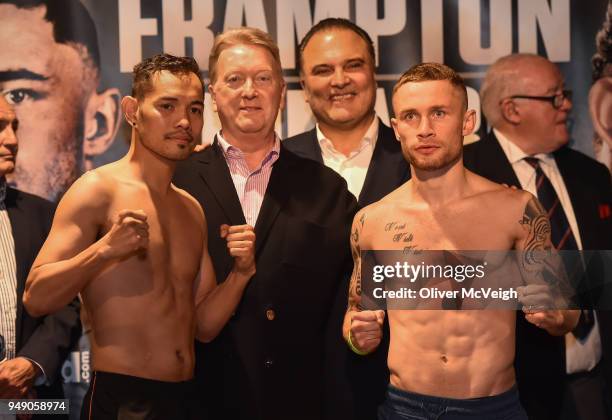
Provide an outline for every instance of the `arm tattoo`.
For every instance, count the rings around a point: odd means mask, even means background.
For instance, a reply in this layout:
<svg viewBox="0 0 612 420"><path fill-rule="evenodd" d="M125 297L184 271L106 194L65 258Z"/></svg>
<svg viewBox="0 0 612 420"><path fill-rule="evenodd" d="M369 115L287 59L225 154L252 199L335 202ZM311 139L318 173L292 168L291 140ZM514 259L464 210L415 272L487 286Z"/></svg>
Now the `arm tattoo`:
<svg viewBox="0 0 612 420"><path fill-rule="evenodd" d="M354 228L351 234L351 247L354 266L349 288L348 305L348 310L360 310L361 294L361 251L359 242L365 221L365 213L363 213L358 223L354 223Z"/></svg>
<svg viewBox="0 0 612 420"><path fill-rule="evenodd" d="M519 222L525 230L527 235L524 240L524 244L521 261L522 268L529 272L536 270L541 269L545 259L549 256L552 249L551 240L551 226L545 210L536 198L532 197L525 207L523 217Z"/></svg>

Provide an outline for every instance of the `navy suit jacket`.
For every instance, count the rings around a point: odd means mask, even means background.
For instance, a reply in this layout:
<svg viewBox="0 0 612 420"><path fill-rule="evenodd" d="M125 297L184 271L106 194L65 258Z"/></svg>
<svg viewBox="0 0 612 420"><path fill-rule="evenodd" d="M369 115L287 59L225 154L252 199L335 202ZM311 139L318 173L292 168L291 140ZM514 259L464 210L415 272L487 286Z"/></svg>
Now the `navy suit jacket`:
<svg viewBox="0 0 612 420"><path fill-rule="evenodd" d="M35 361L44 369L51 386L40 386L36 388L38 398L63 398L62 384L59 372L72 344L76 342L80 334L79 306L77 301L51 315L40 317L31 317L24 308L22 300L26 280L32 265L50 230L54 209L53 204L39 197L7 187L7 193L5 201L10 222L15 246L17 288L16 357L25 357Z"/></svg>
<svg viewBox="0 0 612 420"><path fill-rule="evenodd" d="M521 401L531 419L558 419L561 406L565 371L565 344L564 337L555 337L527 322L522 313L517 318L517 331L515 368ZM602 212L601 208L612 208L612 189L609 171L605 166L581 153L568 147L563 147L553 154L561 175L565 183L576 218L581 239L584 250L612 250L612 219L609 212ZM522 188L495 135L492 132L481 140L464 147L464 165L470 170L495 182L511 185ZM611 311L597 311L602 341L603 363L608 384L612 386L612 322ZM599 291L609 295L609 290Z"/></svg>
<svg viewBox="0 0 612 420"><path fill-rule="evenodd" d="M196 379L199 384L202 418L207 419L315 420L329 418L329 410L338 400L332 379L337 373L328 356L344 345L341 332L342 314L334 311L347 292L348 271L351 266L349 235L351 223L357 208L356 200L348 191L345 181L329 168L291 153L281 144L279 158L274 164L256 225L256 273L245 289L242 299L233 316L217 338L207 345L196 344ZM244 215L226 161L216 139L212 146L180 163L175 173L174 183L197 199L205 212L208 229L208 246L218 282L224 281L234 262L227 249L226 241L219 236L220 224L245 224Z"/></svg>
<svg viewBox="0 0 612 420"><path fill-rule="evenodd" d="M346 348L334 356L336 365L342 368L337 376L336 389L341 390L343 396L334 407L336 416L343 415L350 419L369 420L376 418L377 407L383 402L389 378L387 363L388 346L390 336L387 318L383 330L383 339L376 352L365 357L355 355ZM396 139L393 130L379 120L378 137L358 201L359 207L362 208L379 200L410 179L410 168L402 154L400 143ZM315 128L285 140L282 142L288 149L301 156L323 164L322 154ZM344 300L342 309L346 310L346 300Z"/></svg>
<svg viewBox="0 0 612 420"><path fill-rule="evenodd" d="M369 165L365 181L358 200L360 208L364 207L379 200L404 183L410 178L410 168L402 154L400 143L396 139L392 129L379 121L378 137L371 161ZM283 144L289 150L300 156L316 161L323 164L322 152L317 137L315 127L311 130L283 140Z"/></svg>

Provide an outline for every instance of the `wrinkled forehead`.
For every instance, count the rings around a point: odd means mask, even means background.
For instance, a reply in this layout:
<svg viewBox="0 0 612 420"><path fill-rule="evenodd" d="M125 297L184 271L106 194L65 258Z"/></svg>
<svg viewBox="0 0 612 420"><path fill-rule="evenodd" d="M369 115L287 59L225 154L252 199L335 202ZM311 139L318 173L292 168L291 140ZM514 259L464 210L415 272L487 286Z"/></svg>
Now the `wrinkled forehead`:
<svg viewBox="0 0 612 420"><path fill-rule="evenodd" d="M222 69L228 71L239 69L267 70L280 71L280 65L269 50L263 46L252 44L246 44L242 43L229 46L221 51L217 64L218 69Z"/></svg>

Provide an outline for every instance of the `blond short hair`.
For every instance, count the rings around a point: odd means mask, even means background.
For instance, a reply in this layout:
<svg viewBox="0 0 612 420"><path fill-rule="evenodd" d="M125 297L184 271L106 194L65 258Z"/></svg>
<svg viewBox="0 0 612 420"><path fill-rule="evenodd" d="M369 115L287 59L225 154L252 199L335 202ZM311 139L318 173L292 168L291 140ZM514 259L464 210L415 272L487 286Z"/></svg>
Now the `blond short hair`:
<svg viewBox="0 0 612 420"><path fill-rule="evenodd" d="M282 69L279 50L278 46L271 36L267 33L259 29L250 27L241 27L239 28L229 29L219 34L215 38L214 43L209 56L209 78L212 84L216 79L216 66L220 55L224 50L236 45L249 45L260 46L269 51L277 65L279 73L282 73Z"/></svg>

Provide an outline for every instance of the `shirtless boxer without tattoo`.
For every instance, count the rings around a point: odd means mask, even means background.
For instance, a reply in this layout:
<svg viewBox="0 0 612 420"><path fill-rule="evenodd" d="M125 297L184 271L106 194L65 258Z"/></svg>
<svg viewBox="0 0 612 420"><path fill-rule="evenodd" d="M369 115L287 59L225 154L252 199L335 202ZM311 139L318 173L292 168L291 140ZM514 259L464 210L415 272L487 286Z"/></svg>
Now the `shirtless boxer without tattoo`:
<svg viewBox="0 0 612 420"><path fill-rule="evenodd" d="M69 302L78 294L83 298L84 322L91 325L90 338L95 372L83 405L82 418L101 419L129 419L146 414L146 419L186 419L187 399L194 368L193 336L203 341L211 341L230 317L255 269L254 256L254 232L251 226L221 226L221 235L226 237L229 252L234 258L234 266L226 281L217 286L207 247L206 220L199 204L189 195L170 183L177 161L187 158L200 138L203 125L203 87L197 63L191 58L180 58L164 54L145 60L134 68L133 93L121 101L125 118L132 127L131 144L127 155L118 161L89 172L76 181L60 202L50 234L35 262L27 282L24 302L29 312L36 316L53 312Z"/></svg>
<svg viewBox="0 0 612 420"><path fill-rule="evenodd" d="M354 270L349 292L349 303L343 330L344 338L360 353L369 353L379 345L385 311L361 311L361 250L402 250L406 248L423 250L543 250L550 247L550 225L539 203L530 193L502 187L464 169L462 161L462 137L472 132L475 122L475 112L467 109L467 96L463 81L453 70L441 64L426 63L412 67L400 79L394 88L392 124L405 157L413 167L413 178L381 200L361 210L354 219L351 238L354 261ZM388 310L391 337L388 358L390 382L386 400L379 410L379 419L432 418L443 413L442 419L463 418L482 418L527 419L517 395L513 366L516 312L507 310L485 311ZM527 319L552 334L559 335L571 330L577 321L577 311L541 310L528 313ZM410 243L393 241L394 232L385 232L385 225L392 222L405 226L405 237L412 238Z"/></svg>

